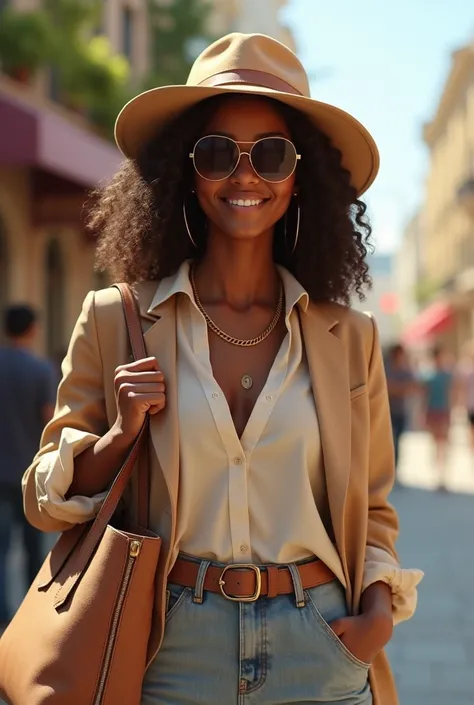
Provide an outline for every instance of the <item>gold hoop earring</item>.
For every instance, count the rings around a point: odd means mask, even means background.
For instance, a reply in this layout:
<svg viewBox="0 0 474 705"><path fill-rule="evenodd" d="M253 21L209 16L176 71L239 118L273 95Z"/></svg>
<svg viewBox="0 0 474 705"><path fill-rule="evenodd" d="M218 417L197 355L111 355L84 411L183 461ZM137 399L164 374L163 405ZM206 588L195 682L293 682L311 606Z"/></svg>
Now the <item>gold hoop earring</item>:
<svg viewBox="0 0 474 705"><path fill-rule="evenodd" d="M301 212L299 203L297 203L296 231L294 237L293 245L291 249L291 255L293 255L295 251L298 242L300 225L300 218ZM288 216L288 212L285 216L284 236L286 244L288 249L290 249L288 242L287 226Z"/></svg>
<svg viewBox="0 0 474 705"><path fill-rule="evenodd" d="M189 227L186 209L185 199L183 199L183 215L184 221L188 236L192 243L195 248L198 249L198 247L192 235Z"/></svg>

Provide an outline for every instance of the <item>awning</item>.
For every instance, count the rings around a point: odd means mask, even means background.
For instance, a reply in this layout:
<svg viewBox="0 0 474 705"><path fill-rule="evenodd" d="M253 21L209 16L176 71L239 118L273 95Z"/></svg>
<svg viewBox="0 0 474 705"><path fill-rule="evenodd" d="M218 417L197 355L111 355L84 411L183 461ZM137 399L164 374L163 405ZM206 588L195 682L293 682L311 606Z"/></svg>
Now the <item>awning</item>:
<svg viewBox="0 0 474 705"><path fill-rule="evenodd" d="M0 167L16 166L35 167L69 180L88 189L95 186L99 182L112 176L119 166L121 159L120 153L112 144L49 108L37 106L8 91L3 90L0 85Z"/></svg>
<svg viewBox="0 0 474 705"><path fill-rule="evenodd" d="M453 310L451 305L445 302L439 301L433 303L420 313L409 325L405 330L402 336L403 342L407 344L421 343L448 329L451 325L453 320Z"/></svg>

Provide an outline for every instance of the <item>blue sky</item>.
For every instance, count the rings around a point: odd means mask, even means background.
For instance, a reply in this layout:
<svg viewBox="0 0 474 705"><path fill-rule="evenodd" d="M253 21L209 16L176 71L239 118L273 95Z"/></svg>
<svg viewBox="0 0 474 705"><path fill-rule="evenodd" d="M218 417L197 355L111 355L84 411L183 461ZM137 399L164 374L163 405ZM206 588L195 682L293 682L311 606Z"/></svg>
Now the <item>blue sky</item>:
<svg viewBox="0 0 474 705"><path fill-rule="evenodd" d="M313 97L336 105L350 112L368 128L378 144L381 154L381 167L378 178L365 197L370 209L374 231L374 239L378 252L390 252L396 247L405 223L422 197L427 166L427 153L421 138L422 124L432 117L449 69L452 51L474 39L474 0L396 0L289 0L284 16L294 33L299 55L309 74L314 76L311 85Z"/></svg>

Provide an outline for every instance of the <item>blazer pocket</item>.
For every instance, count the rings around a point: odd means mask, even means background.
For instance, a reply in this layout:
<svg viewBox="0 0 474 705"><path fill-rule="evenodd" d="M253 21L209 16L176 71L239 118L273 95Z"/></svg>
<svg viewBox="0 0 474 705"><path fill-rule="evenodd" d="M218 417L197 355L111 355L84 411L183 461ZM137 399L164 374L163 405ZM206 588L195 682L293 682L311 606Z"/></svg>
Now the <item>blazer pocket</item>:
<svg viewBox="0 0 474 705"><path fill-rule="evenodd" d="M359 397L367 393L367 387L366 383L361 385L357 386L350 391L350 396L351 402L358 398Z"/></svg>

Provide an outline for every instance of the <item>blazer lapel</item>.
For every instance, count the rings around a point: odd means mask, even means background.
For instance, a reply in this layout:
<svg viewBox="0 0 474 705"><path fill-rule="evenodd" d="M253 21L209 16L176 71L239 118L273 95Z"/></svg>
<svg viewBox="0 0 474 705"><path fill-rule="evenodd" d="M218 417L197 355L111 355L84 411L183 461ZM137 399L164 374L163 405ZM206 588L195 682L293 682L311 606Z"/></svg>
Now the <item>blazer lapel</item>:
<svg viewBox="0 0 474 705"><path fill-rule="evenodd" d="M150 430L151 438L169 493L173 513L176 517L178 492L179 466L178 402L177 397L177 361L176 338L176 309L175 298L160 306L155 312L151 313L145 305L141 310L142 316L150 322L149 326L145 326L144 337L148 355L155 355L164 376L166 399L166 405L164 411L150 417Z"/></svg>
<svg viewBox="0 0 474 705"><path fill-rule="evenodd" d="M351 445L351 420L349 372L344 348L342 343L331 330L337 325L337 318L323 306L310 305L306 312L300 314L305 347L319 422L324 466L330 511L336 543L342 560L344 569L347 575L344 541L344 509L350 469Z"/></svg>

